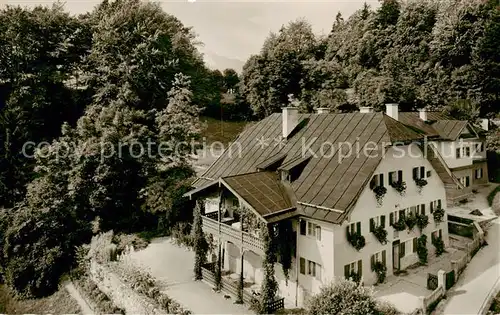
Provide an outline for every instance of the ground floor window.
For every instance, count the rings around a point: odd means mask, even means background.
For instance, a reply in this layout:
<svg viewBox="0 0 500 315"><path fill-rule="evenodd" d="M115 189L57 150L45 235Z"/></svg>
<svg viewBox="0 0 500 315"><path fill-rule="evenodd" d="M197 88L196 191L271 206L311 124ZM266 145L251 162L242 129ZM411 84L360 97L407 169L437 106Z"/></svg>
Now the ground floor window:
<svg viewBox="0 0 500 315"><path fill-rule="evenodd" d="M353 278L353 274L355 274L359 277L363 276L362 275L362 260L358 260L358 261L353 262L344 266L344 275L346 279Z"/></svg>
<svg viewBox="0 0 500 315"><path fill-rule="evenodd" d="M321 279L321 265L315 262L306 259L302 257L300 257L300 264L299 268L301 274L306 275L306 274L316 278L319 280Z"/></svg>
<svg viewBox="0 0 500 315"><path fill-rule="evenodd" d="M372 255L371 258L371 267L373 271L376 262L381 262L383 266L386 266L386 250L382 250L384 251L381 251Z"/></svg>
<svg viewBox="0 0 500 315"><path fill-rule="evenodd" d="M483 176L483 169L481 168L477 169L475 171L475 178L477 179L481 179Z"/></svg>

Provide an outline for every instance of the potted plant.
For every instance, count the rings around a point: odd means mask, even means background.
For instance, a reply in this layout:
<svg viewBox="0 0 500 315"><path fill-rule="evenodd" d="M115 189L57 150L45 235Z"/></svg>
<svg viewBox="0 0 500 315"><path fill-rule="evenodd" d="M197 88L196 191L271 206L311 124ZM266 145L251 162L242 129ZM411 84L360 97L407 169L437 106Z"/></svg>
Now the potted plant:
<svg viewBox="0 0 500 315"><path fill-rule="evenodd" d="M394 222L392 226L393 226L395 230L400 231L402 231L406 229L406 226L404 218L400 218L397 222Z"/></svg>
<svg viewBox="0 0 500 315"><path fill-rule="evenodd" d="M387 237L388 233L382 225L378 225L380 226L375 227L372 232L377 239L381 244L387 244Z"/></svg>
<svg viewBox="0 0 500 315"><path fill-rule="evenodd" d="M406 182L402 181L398 181L396 182L392 182L391 185L401 196L405 195L406 189Z"/></svg>
<svg viewBox="0 0 500 315"><path fill-rule="evenodd" d="M426 226L427 228L428 222L429 224L429 219L427 215L423 214L418 214L416 217L416 224L421 232Z"/></svg>
<svg viewBox="0 0 500 315"><path fill-rule="evenodd" d="M364 236L358 233L348 233L348 240L351 245L358 251L360 250L365 246L366 242Z"/></svg>
<svg viewBox="0 0 500 315"><path fill-rule="evenodd" d="M373 190L375 194L375 195L378 205L382 205L382 202L383 198L387 192L387 189L383 186L376 186Z"/></svg>
<svg viewBox="0 0 500 315"><path fill-rule="evenodd" d="M420 194L424 186L426 186L428 182L426 182L428 181L422 178L417 178L416 177L415 182L418 188L418 191Z"/></svg>
<svg viewBox="0 0 500 315"><path fill-rule="evenodd" d="M410 214L405 217L405 223L409 230L411 231L413 229L417 222L416 216L412 213L408 213Z"/></svg>
<svg viewBox="0 0 500 315"><path fill-rule="evenodd" d="M439 224L441 221L442 223L445 213L445 211L440 207L439 207L433 211L433 217L435 222Z"/></svg>

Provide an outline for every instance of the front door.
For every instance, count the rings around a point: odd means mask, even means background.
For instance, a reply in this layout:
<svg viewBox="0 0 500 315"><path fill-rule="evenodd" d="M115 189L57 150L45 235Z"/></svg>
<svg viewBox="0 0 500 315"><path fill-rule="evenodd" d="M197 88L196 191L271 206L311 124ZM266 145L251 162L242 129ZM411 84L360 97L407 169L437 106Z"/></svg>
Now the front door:
<svg viewBox="0 0 500 315"><path fill-rule="evenodd" d="M393 269L398 270L400 269L400 258L399 249L400 241L398 240L393 242L393 248L392 252L393 262Z"/></svg>

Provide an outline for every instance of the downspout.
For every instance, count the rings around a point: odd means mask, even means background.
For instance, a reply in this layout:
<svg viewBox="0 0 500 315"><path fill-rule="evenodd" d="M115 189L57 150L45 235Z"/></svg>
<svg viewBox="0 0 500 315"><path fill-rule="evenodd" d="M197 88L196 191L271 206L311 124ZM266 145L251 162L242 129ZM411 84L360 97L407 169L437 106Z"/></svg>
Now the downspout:
<svg viewBox="0 0 500 315"><path fill-rule="evenodd" d="M296 290L295 303L295 307L298 307L298 301L299 281L299 270L300 258L298 254L299 253L298 249L299 243L299 237L300 221L302 219L297 220L298 224L296 228L296 247L295 251L296 261L295 259L296 265Z"/></svg>

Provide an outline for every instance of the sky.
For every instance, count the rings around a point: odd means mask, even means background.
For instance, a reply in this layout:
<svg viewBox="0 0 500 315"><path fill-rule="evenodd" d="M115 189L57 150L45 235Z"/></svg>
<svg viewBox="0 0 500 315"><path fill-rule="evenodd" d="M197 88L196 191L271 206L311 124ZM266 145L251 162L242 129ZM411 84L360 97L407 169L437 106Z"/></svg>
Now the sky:
<svg viewBox="0 0 500 315"><path fill-rule="evenodd" d="M164 10L180 19L187 26L192 26L203 46L199 48L203 54L208 65L217 69L233 68L239 71L248 57L259 52L264 41L270 32L277 32L281 26L299 18L304 18L310 22L316 34L327 34L330 30L337 12L341 12L345 18L363 6L364 0L344 1L339 0L307 1L285 1L213 0L164 0L159 2ZM66 9L75 15L89 11L101 1L95 0L66 0ZM48 5L56 1L48 0L0 0L0 3L33 7L39 4ZM373 7L378 6L378 0L365 1Z"/></svg>

